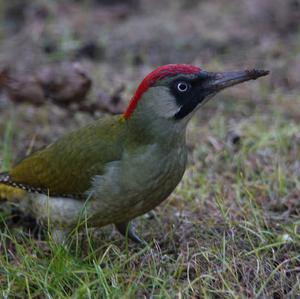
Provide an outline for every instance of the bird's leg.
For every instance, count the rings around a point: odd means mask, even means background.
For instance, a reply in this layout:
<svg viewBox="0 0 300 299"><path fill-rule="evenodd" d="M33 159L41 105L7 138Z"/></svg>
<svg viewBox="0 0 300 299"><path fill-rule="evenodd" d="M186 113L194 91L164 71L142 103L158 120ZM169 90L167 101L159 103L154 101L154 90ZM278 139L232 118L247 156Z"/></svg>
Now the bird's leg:
<svg viewBox="0 0 300 299"><path fill-rule="evenodd" d="M127 237L136 243L142 244L146 244L146 242L138 237L134 231L132 227L130 222L123 222L119 223L116 223L115 225L118 231L125 237Z"/></svg>
<svg viewBox="0 0 300 299"><path fill-rule="evenodd" d="M153 219L157 220L156 213L152 210L150 210L146 215L147 218L149 219Z"/></svg>

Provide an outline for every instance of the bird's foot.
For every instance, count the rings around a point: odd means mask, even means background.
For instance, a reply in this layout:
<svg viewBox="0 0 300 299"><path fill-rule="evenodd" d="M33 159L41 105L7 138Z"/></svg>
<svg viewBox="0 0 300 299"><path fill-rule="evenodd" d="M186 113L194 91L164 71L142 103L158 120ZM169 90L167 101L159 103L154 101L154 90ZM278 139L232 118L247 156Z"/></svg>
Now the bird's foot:
<svg viewBox="0 0 300 299"><path fill-rule="evenodd" d="M124 222L120 223L116 223L115 225L117 229L124 237L128 238L136 243L144 245L148 244L145 241L138 237L136 233L134 231L132 227L130 222Z"/></svg>

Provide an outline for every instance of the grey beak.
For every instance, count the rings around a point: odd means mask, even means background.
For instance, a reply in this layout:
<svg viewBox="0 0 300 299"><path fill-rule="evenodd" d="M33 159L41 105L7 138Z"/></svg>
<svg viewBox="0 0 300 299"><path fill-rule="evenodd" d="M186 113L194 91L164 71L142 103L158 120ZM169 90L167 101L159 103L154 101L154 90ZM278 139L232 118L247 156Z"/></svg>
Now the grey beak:
<svg viewBox="0 0 300 299"><path fill-rule="evenodd" d="M238 71L226 72L214 73L210 72L208 73L210 78L211 78L208 83L208 88L213 92L217 92L231 86L247 81L251 80L255 80L260 77L265 76L269 74L269 71L265 70L259 70L254 69L250 70Z"/></svg>

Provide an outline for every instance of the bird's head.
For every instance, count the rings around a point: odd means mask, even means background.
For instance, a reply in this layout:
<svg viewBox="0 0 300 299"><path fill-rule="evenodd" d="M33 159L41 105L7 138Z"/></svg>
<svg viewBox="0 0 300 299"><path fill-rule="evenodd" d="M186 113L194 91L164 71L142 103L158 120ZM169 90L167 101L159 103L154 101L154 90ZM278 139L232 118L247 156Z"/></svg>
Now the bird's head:
<svg viewBox="0 0 300 299"><path fill-rule="evenodd" d="M203 70L196 66L184 64L169 64L157 68L146 76L140 84L137 89L124 113L125 120L136 119L143 120L153 127L158 123L170 126L181 127L185 128L188 121L196 110L221 90L252 79L256 79L269 73L268 71L260 70L251 70L227 72L208 72Z"/></svg>

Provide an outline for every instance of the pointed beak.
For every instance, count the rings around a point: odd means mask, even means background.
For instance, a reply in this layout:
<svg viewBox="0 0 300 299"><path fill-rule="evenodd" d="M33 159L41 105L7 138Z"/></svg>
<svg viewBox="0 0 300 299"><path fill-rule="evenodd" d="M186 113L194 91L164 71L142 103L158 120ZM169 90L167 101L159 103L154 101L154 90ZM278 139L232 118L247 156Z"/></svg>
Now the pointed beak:
<svg viewBox="0 0 300 299"><path fill-rule="evenodd" d="M194 91L190 94L190 99L187 95L187 99L180 106L180 108L175 115L175 119L180 119L184 118L194 110L198 108L204 104L212 98L215 94L224 89L241 83L247 81L256 79L260 77L268 75L270 71L264 70L258 70L254 69L250 70L239 71L225 72L213 72L201 71L194 76L193 80L191 80Z"/></svg>
<svg viewBox="0 0 300 299"><path fill-rule="evenodd" d="M230 87L241 83L246 81L253 80L254 80L260 77L265 76L269 74L269 71L265 70L259 70L254 69L250 70L239 71L225 72L220 72L216 73L212 72L204 72L208 79L205 87L209 93L213 93L214 94L228 87ZM202 76L204 75L203 73Z"/></svg>

